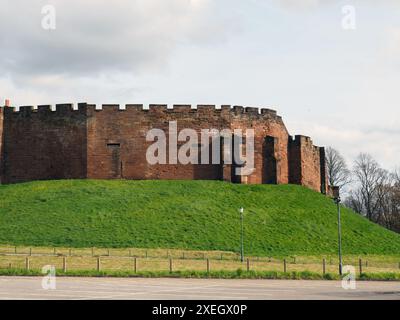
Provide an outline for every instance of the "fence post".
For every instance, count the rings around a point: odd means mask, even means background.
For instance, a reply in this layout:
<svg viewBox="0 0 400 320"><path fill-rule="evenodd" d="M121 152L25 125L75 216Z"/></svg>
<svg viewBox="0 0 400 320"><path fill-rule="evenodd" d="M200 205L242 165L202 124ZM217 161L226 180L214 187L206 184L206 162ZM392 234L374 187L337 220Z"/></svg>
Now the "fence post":
<svg viewBox="0 0 400 320"><path fill-rule="evenodd" d="M208 257L206 261L207 261L207 273L211 272L210 271L210 265Z"/></svg>
<svg viewBox="0 0 400 320"><path fill-rule="evenodd" d="M359 272L361 275L362 271L362 260L360 257L359 262Z"/></svg>
<svg viewBox="0 0 400 320"><path fill-rule="evenodd" d="M221 253L220 261L221 260L223 260L223 254Z"/></svg>
<svg viewBox="0 0 400 320"><path fill-rule="evenodd" d="M172 268L173 270L172 265L172 258L169 258L169 265L170 273L172 273Z"/></svg>
<svg viewBox="0 0 400 320"><path fill-rule="evenodd" d="M145 253L145 257L148 258L148 251L146 249Z"/></svg>
<svg viewBox="0 0 400 320"><path fill-rule="evenodd" d="M67 272L67 260L65 255L63 258L63 272Z"/></svg>
<svg viewBox="0 0 400 320"><path fill-rule="evenodd" d="M323 275L325 275L326 271L326 261L324 257L323 259Z"/></svg>
<svg viewBox="0 0 400 320"><path fill-rule="evenodd" d="M101 264L100 257L101 256L97 257L97 271L99 272L101 268Z"/></svg>
<svg viewBox="0 0 400 320"><path fill-rule="evenodd" d="M30 248L29 255L32 256L32 248Z"/></svg>
<svg viewBox="0 0 400 320"><path fill-rule="evenodd" d="M137 273L137 259L135 256L134 261L134 272Z"/></svg>
<svg viewBox="0 0 400 320"><path fill-rule="evenodd" d="M30 268L30 261L29 257L26 257L26 270L28 270L29 272Z"/></svg>
<svg viewBox="0 0 400 320"><path fill-rule="evenodd" d="M248 257L247 259L247 272L251 271L250 270L250 261Z"/></svg>
<svg viewBox="0 0 400 320"><path fill-rule="evenodd" d="M286 259L284 259L284 272L285 274L287 270Z"/></svg>
<svg viewBox="0 0 400 320"><path fill-rule="evenodd" d="M15 246L14 251L15 254L17 254L17 246Z"/></svg>
<svg viewBox="0 0 400 320"><path fill-rule="evenodd" d="M107 255L110 256L110 249L107 249Z"/></svg>
<svg viewBox="0 0 400 320"><path fill-rule="evenodd" d="M365 264L366 267L368 267L368 261L366 261Z"/></svg>

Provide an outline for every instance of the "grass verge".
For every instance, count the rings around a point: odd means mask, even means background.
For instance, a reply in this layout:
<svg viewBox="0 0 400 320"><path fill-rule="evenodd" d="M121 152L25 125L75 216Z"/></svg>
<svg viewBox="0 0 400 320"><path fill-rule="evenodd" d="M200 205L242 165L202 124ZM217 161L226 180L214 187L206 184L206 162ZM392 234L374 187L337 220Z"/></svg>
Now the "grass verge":
<svg viewBox="0 0 400 320"><path fill-rule="evenodd" d="M340 280L340 275L329 273L323 274L307 271L296 272L296 271L289 272L265 271L246 271L239 269L235 271L212 271L208 272L196 271L177 271L173 272L161 271L146 271L142 272L124 271L111 271L77 270L64 272L57 270L56 275L62 277L113 277L126 278L130 277L153 278L188 278L221 279L273 279L296 280ZM356 278L359 280L392 281L400 281L400 273L363 273ZM43 273L39 270L11 269L0 269L0 276L43 276Z"/></svg>
<svg viewBox="0 0 400 320"><path fill-rule="evenodd" d="M244 207L244 246L246 255L264 257L312 256L335 255L337 250L337 210L333 201L325 196L301 186L289 185L242 185L216 181L152 181L104 180L59 180L55 181L40 181L0 186L0 243L7 245L90 248L167 248L181 250L210 250L236 252L240 251L241 226L238 208ZM343 251L346 255L364 256L369 255L390 256L400 254L400 235L380 227L348 209L342 208L342 229Z"/></svg>

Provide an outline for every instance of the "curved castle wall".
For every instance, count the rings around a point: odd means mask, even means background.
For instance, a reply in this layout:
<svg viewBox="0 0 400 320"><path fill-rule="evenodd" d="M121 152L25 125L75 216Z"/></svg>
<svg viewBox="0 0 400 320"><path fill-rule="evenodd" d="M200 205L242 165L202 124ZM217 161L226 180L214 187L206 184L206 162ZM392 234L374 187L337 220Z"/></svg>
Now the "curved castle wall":
<svg viewBox="0 0 400 320"><path fill-rule="evenodd" d="M323 148L313 146L312 141L307 137L298 136L294 139L290 136L281 118L274 110L225 106L218 108L212 105L198 105L196 110L189 105L175 105L170 109L165 105L150 105L147 110L141 105L127 105L121 110L118 105L104 105L98 110L95 105L81 103L74 109L72 104L57 104L54 110L49 106L39 106L37 110L30 106L20 107L18 111L11 107L0 108L0 183L11 183L34 180L76 178L111 179L188 179L221 180L254 184L268 183L279 184L295 183L304 185L321 192L326 193L326 178L324 152ZM185 128L193 129L200 134L202 129L254 129L254 172L248 176L238 178L232 173L235 165L222 163L214 164L149 164L146 158L146 150L153 142L146 141L146 135L149 130L155 128L161 129L168 134L170 121L176 121L178 132Z"/></svg>

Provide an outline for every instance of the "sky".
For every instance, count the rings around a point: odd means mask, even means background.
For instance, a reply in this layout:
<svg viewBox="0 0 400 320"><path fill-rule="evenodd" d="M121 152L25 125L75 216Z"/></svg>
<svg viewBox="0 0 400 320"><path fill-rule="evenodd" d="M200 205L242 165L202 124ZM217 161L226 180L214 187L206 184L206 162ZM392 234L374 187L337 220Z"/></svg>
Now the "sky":
<svg viewBox="0 0 400 320"><path fill-rule="evenodd" d="M290 134L310 135L316 145L334 147L344 155L350 166L357 153L368 152L385 168L392 169L400 164L400 1L392 0L190 0L68 0L0 0L0 99L9 98L15 106L81 102L126 104L130 103L205 104L224 104L274 108L282 116ZM55 16L49 11L42 11L45 5L53 5ZM47 26L54 16L55 30Z"/></svg>

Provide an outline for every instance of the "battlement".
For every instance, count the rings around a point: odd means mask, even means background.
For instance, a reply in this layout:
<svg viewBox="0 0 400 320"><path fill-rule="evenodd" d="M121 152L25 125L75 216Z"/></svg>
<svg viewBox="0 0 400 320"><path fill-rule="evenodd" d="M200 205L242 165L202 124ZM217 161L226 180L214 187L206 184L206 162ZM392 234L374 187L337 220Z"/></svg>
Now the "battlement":
<svg viewBox="0 0 400 320"><path fill-rule="evenodd" d="M291 135L289 138L289 143L296 146L302 146L309 149L310 150L314 153L319 153L320 151L320 147L314 145L312 140L309 136L299 135L295 135L294 138Z"/></svg>
<svg viewBox="0 0 400 320"><path fill-rule="evenodd" d="M193 106L189 104L174 104L170 106L167 104L151 104L147 105L141 104L127 104L124 106L117 104L103 104L98 106L94 104L82 103L78 103L76 107L73 103L62 103L54 106L50 105L27 106L13 107L0 107L0 111L8 114L23 115L39 113L37 114L64 114L82 111L91 110L98 112L104 111L109 112L136 112L151 113L155 112L176 113L182 113L193 114L197 113L202 114L216 114L227 113L233 116L247 116L262 119L267 118L282 121L281 117L277 115L277 111L267 108L250 107L223 105L219 106L215 105L200 105Z"/></svg>
<svg viewBox="0 0 400 320"><path fill-rule="evenodd" d="M325 190L324 149L313 145L311 138L306 136L290 136L281 117L272 109L237 105L189 104L127 104L123 105L110 103L98 105L83 102L75 104L71 103L64 103L53 105L31 105L16 107L0 107L0 183L9 183L45 179L72 179L76 178L107 179L186 179L219 180L252 184L269 183L295 183L307 186L315 190ZM254 129L254 170L249 176L237 178L235 163L231 165L210 163L202 164L195 163L185 164L177 163L149 165L146 156L150 143L146 138L150 129L159 128L169 135L169 125L171 121L177 121L180 128L190 128L200 134L203 129L213 128L219 130Z"/></svg>
<svg viewBox="0 0 400 320"><path fill-rule="evenodd" d="M15 107L4 107L0 106L0 112L3 112L7 114L14 114L18 115L19 114L42 113L61 113L74 112L79 111L86 110L87 104L85 103L79 103L76 107L71 103L66 103L62 104L56 104L55 106L51 105L44 105L32 106L34 105Z"/></svg>
<svg viewBox="0 0 400 320"><path fill-rule="evenodd" d="M313 143L310 137L309 136L299 135L295 135L294 137L292 136L289 137L289 141L294 144L297 145L304 144L308 145L312 145Z"/></svg>
<svg viewBox="0 0 400 320"><path fill-rule="evenodd" d="M291 183L304 185L316 190L319 188L322 193L326 193L326 179L325 156L324 148L320 147L314 145L310 137L302 135L297 135L293 137L289 135L289 144L290 170L291 174L290 179Z"/></svg>

